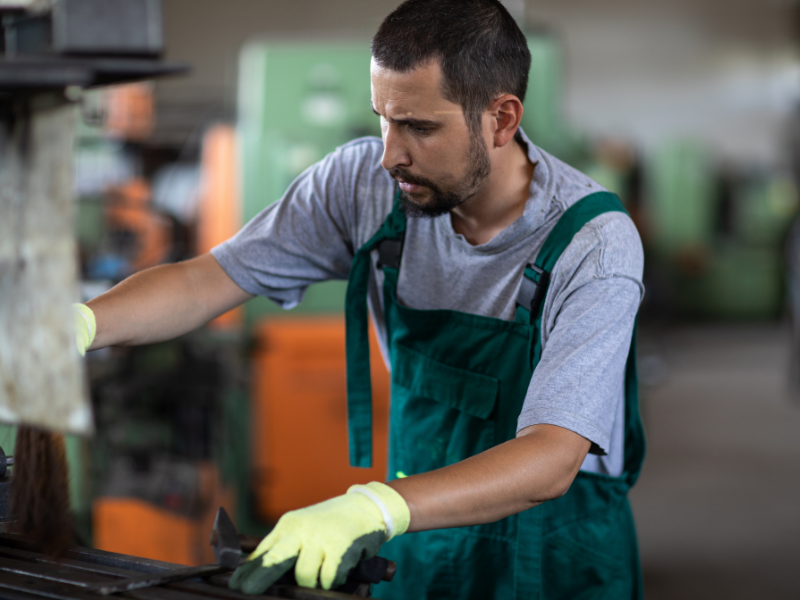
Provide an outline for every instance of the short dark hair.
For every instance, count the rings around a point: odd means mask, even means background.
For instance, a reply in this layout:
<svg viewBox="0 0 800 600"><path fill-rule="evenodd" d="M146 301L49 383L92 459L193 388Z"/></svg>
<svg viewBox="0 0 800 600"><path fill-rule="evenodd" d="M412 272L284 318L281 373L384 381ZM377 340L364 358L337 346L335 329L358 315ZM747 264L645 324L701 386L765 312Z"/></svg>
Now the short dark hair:
<svg viewBox="0 0 800 600"><path fill-rule="evenodd" d="M400 72L408 72L432 60L440 60L443 77L443 96L462 107L468 124L475 133L480 127L480 119L484 110L500 95L510 93L525 101L531 58L525 36L502 4L496 0L406 0L384 20L374 37L371 46L372 56L379 66Z"/></svg>

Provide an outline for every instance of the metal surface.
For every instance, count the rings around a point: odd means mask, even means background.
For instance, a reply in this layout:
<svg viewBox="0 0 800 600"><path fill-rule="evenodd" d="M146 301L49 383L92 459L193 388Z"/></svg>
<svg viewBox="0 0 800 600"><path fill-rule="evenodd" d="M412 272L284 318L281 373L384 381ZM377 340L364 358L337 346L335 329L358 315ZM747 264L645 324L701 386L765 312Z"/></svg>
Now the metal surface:
<svg viewBox="0 0 800 600"><path fill-rule="evenodd" d="M189 567L77 546L58 559L43 555L36 546L22 536L0 533L0 600L31 600L44 597L54 600L97 600L99 588L118 582L129 586L122 592L126 598L137 600L252 600L252 596L228 589L231 571L214 564L207 567ZM367 596L369 592L369 583L352 581L352 593L303 588L283 579L258 598L288 598L296 600L344 600ZM136 588L129 585L133 582L151 582L157 580L159 587ZM184 578L190 572L194 579L174 582L175 577ZM392 563L380 558L392 569ZM390 580L387 572L382 579Z"/></svg>
<svg viewBox="0 0 800 600"><path fill-rule="evenodd" d="M84 87L140 80L186 72L188 68L183 64L161 62L157 59L163 50L161 0L55 0L51 10L10 10L0 4L1 27L0 39L0 91L18 93L25 90L35 91L72 86Z"/></svg>
<svg viewBox="0 0 800 600"><path fill-rule="evenodd" d="M210 538L218 564L207 565L166 570L156 573L146 573L128 577L115 581L104 580L82 584L87 590L102 595L128 592L165 585L189 579L202 578L233 571L239 564L242 557L242 540L224 508L219 507ZM374 557L360 562L350 572L342 590L362 596L369 595L370 585L384 581L391 581L396 571L396 564L381 557ZM293 572L288 572L280 581L282 587L295 587ZM222 585L227 585L227 578L223 578L218 581ZM249 547L252 540L247 536L244 541ZM0 559L0 571L4 565Z"/></svg>
<svg viewBox="0 0 800 600"><path fill-rule="evenodd" d="M59 0L53 4L52 21L52 48L58 53L71 53L157 55L163 51L161 0Z"/></svg>
<svg viewBox="0 0 800 600"><path fill-rule="evenodd" d="M212 544L214 547L214 553L217 560L220 565L228 569L233 570L238 566L242 556L242 550L239 536L233 523L224 508L220 506L216 516L212 532Z"/></svg>
<svg viewBox="0 0 800 600"><path fill-rule="evenodd" d="M184 580L211 576L230 570L229 568L216 564L190 567L175 569L164 573L138 575L119 581L110 582L106 581L84 585L88 590L104 596L116 593L126 592L163 585ZM3 565L0 561L0 571Z"/></svg>
<svg viewBox="0 0 800 600"><path fill-rule="evenodd" d="M139 573L159 574L186 571L186 567L157 561L105 552L88 548L75 548L58 560L39 553L32 544L20 536L0 534L0 600L33 600L44 598L55 600L97 600L98 595L90 591L99 582L113 578L129 581ZM125 592L123 597L135 600L252 600L252 597L226 588L229 575L208 576L207 581L187 581ZM352 600L355 596L338 592L310 589L289 585L275 585L258 598L262 600L285 598L297 600Z"/></svg>
<svg viewBox="0 0 800 600"><path fill-rule="evenodd" d="M206 577L234 570L239 564L242 554L238 534L234 525L224 508L219 507L212 531L211 540L218 563L209 565L170 570L159 573L150 573L138 575L118 581L103 581L88 585L87 589L101 595L105 595L142 589L190 579Z"/></svg>
<svg viewBox="0 0 800 600"><path fill-rule="evenodd" d="M18 56L11 58L7 57L0 59L0 93L43 90L71 86L86 87L128 82L164 76L188 73L189 67L182 63L163 62L158 60L114 57L83 58L77 57L40 56Z"/></svg>

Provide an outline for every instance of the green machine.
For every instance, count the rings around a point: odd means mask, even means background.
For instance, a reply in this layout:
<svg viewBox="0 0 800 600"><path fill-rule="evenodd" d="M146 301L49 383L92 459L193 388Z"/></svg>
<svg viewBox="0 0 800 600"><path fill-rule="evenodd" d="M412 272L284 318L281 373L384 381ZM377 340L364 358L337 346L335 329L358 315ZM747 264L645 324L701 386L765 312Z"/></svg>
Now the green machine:
<svg viewBox="0 0 800 600"><path fill-rule="evenodd" d="M531 65L524 111L521 123L522 128L535 144L565 162L583 170L588 166L588 145L580 135L569 127L563 111L564 103L564 79L566 71L565 65L564 46L559 36L547 29L541 29L528 34L528 45L531 56Z"/></svg>
<svg viewBox="0 0 800 600"><path fill-rule="evenodd" d="M380 135L379 121L370 109L369 42L344 44L286 43L253 42L245 46L240 55L238 123L242 176L242 192L245 222L249 220L265 207L281 198L294 178L337 147L355 138L367 135ZM312 286L297 311L308 313L329 313L343 311L346 282L332 281ZM247 322L251 325L261 316L282 312L276 305L262 297L247 304Z"/></svg>
<svg viewBox="0 0 800 600"><path fill-rule="evenodd" d="M729 182L727 194L721 194L720 181L709 151L699 144L685 140L664 144L649 160L647 203L651 252L648 258L665 268L672 282L674 308L684 316L720 319L747 319L772 318L779 314L784 302L783 243L798 209L797 189L786 177L768 173L754 174Z"/></svg>
<svg viewBox="0 0 800 600"><path fill-rule="evenodd" d="M380 136L379 120L370 109L369 42L334 44L257 41L246 44L240 55L238 99L242 194L246 222L266 206L281 198L294 178L337 147L357 137L368 135ZM535 142L566 161L577 154L581 145L567 127L562 114L563 96L563 48L557 37L545 31L529 36L532 63L528 94L522 126ZM319 283L309 289L303 302L295 311L306 313L329 313L343 311L346 282ZM247 321L251 326L259 317L283 312L267 299L259 298L247 304Z"/></svg>

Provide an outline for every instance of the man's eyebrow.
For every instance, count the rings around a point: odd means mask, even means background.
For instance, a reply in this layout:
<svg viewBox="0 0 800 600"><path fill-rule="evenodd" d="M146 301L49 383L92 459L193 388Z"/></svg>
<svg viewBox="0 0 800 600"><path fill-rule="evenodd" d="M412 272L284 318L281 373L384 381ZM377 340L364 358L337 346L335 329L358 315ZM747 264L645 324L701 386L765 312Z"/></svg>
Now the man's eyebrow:
<svg viewBox="0 0 800 600"><path fill-rule="evenodd" d="M387 120L393 123L402 124L407 124L416 127L432 127L440 124L438 121L421 119L417 119L410 117L404 118L394 118L388 117ZM378 116L382 116L374 107L371 101L370 106L373 113Z"/></svg>

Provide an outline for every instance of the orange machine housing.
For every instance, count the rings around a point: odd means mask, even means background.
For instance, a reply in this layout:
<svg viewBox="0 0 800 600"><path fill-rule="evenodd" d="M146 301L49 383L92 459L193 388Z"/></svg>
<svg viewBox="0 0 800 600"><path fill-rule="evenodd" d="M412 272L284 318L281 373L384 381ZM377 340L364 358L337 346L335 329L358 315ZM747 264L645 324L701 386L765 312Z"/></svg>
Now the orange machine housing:
<svg viewBox="0 0 800 600"><path fill-rule="evenodd" d="M259 516L273 523L284 513L344 493L351 484L384 481L386 473L389 394L389 377L373 331L370 335L372 388L373 392L373 468L365 469L349 467L346 399L345 328L344 317L338 316L268 319L256 327L257 345L255 359L253 417L254 488Z"/></svg>
<svg viewBox="0 0 800 600"><path fill-rule="evenodd" d="M129 497L99 497L94 500L92 510L92 525L94 546L101 550L192 566L216 562L209 539L218 507L223 505L234 519L235 496L231 490L222 484L217 468L209 463L202 463L198 465L201 504L199 513L190 516L179 514L141 499Z"/></svg>
<svg viewBox="0 0 800 600"><path fill-rule="evenodd" d="M134 141L141 141L147 139L152 132L155 119L153 82L138 82L127 84L112 86L105 90L107 114L105 124L106 131L119 138Z"/></svg>
<svg viewBox="0 0 800 600"><path fill-rule="evenodd" d="M171 224L151 209L151 191L149 183L143 179L137 178L107 189L108 201L105 205L105 214L107 226L110 231L126 231L135 237L135 244L130 257L133 270L138 271L161 263L168 257L170 246Z"/></svg>
<svg viewBox="0 0 800 600"><path fill-rule="evenodd" d="M236 234L241 227L242 220L240 199L237 182L237 158L235 129L229 125L219 124L209 128L203 137L201 166L202 170L202 193L198 209L196 250L198 255L204 254ZM239 307L219 316L208 324L211 328L226 330L240 328L243 318L243 309Z"/></svg>

